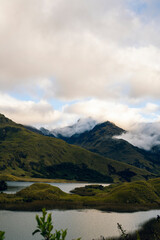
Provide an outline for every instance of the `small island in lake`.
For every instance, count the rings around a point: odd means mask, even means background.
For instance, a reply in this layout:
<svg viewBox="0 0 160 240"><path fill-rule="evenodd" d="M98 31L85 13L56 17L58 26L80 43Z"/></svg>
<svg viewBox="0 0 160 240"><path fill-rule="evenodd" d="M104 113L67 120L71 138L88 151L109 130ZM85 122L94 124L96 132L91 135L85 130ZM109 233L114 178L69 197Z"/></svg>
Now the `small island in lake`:
<svg viewBox="0 0 160 240"><path fill-rule="evenodd" d="M80 209L91 208L104 210L111 211L134 211L154 209L160 209L160 178L156 178L145 181L137 181L128 183L128 182L117 184L112 184L112 185L103 187L102 185L90 185L74 189L71 194L66 193L56 187L49 184L41 183L35 183L28 187L20 191L15 194L0 193L0 209L35 211L40 210L44 207L47 209Z"/></svg>

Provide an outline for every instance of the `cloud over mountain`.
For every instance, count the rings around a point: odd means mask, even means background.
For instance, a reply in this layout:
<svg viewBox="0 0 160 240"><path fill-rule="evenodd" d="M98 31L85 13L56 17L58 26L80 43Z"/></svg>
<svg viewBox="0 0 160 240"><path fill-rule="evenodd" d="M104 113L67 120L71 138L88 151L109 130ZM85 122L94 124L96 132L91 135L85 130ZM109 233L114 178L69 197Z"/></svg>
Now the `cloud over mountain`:
<svg viewBox="0 0 160 240"><path fill-rule="evenodd" d="M84 119L79 119L76 123L71 126L67 126L63 128L58 128L49 132L53 134L53 135L57 137L59 135L61 135L65 137L70 137L75 134L79 134L84 132L87 131L88 131L94 128L94 127L97 123L94 119L90 118L86 118Z"/></svg>
<svg viewBox="0 0 160 240"><path fill-rule="evenodd" d="M151 150L151 148L155 146L160 145L160 122L157 122L153 123L143 123L135 125L133 129L121 135L116 137L116 138L123 139L129 142L133 145L146 150Z"/></svg>
<svg viewBox="0 0 160 240"><path fill-rule="evenodd" d="M148 104L158 104L160 93L160 35L158 23L160 19L159 14L159 1L142 0L138 1L122 0L53 0L14 0L14 2L9 0L2 0L0 12L0 102L3 101L2 96L7 94L11 98L14 96L23 106L24 102L28 107L31 101L37 110L32 112L29 106L27 112L36 120L39 125L39 115L35 114L39 111L39 103L45 102L47 105L49 119L44 122L60 122L64 125L72 123L83 115L83 110L79 116L75 113L71 115L66 114L66 103L73 109L74 106L73 101L89 104L90 100L97 103L105 101L106 105L112 103L129 107L129 112L133 112L136 107L139 110L145 108L141 106ZM63 107L56 112L56 100L65 102ZM21 115L17 109L17 120L24 122L26 118ZM7 115L8 108L4 106L0 111ZM63 121L61 117L65 113L67 121ZM153 116L154 120L159 114L159 110L155 110L156 117ZM140 112L140 118L144 118L143 112ZM112 108L108 114L112 116ZM104 114L102 111L97 118ZM22 96L19 101L19 94ZM27 95L27 100L23 97Z"/></svg>

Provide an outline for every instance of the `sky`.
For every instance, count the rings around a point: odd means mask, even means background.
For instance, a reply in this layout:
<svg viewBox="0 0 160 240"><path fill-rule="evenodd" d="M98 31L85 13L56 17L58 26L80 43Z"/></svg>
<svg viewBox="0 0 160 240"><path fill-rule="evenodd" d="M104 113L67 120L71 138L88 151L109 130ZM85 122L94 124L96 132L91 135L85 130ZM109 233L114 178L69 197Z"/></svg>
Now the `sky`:
<svg viewBox="0 0 160 240"><path fill-rule="evenodd" d="M160 30L159 26L160 18L160 0L53 0L0 0L0 112L18 123L51 129L71 125L80 118L91 117L99 122L108 120L125 129L129 129L136 123L160 121Z"/></svg>

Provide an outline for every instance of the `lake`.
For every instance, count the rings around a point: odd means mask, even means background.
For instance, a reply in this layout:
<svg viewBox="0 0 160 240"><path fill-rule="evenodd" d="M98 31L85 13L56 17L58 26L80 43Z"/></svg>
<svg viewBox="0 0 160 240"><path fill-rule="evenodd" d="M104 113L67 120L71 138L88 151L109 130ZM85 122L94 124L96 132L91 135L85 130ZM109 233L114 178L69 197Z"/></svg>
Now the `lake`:
<svg viewBox="0 0 160 240"><path fill-rule="evenodd" d="M111 184L97 183L48 183L51 185L58 187L63 191L68 193L72 190L77 187L84 187L85 185L98 184L102 184L104 186L110 185ZM35 182L18 182L6 181L8 187L9 188L5 191L2 192L11 193L16 193L16 192L21 190L22 189L27 187L34 183Z"/></svg>
<svg viewBox="0 0 160 240"><path fill-rule="evenodd" d="M96 210L88 209L90 210L73 210L61 211L57 210L47 211L52 213L53 221L56 230L68 228L67 240L70 240L75 238L82 237L82 240L90 240L98 238L102 235L106 237L119 235L117 228L117 223L122 224L123 228L128 231L135 230L139 228L141 224L153 217L156 217L158 213L160 216L160 210L155 210L143 212L127 213L104 212ZM6 231L6 240L39 240L43 239L37 233L34 237L32 234L36 227L36 223L35 216L37 214L41 215L41 212L8 211L4 210L0 212L0 230ZM52 185L58 186L64 191L68 192L73 188L86 185L87 184L81 183L52 183ZM20 182L11 182L7 184L10 185L8 191L17 191L17 189L24 188L32 183Z"/></svg>

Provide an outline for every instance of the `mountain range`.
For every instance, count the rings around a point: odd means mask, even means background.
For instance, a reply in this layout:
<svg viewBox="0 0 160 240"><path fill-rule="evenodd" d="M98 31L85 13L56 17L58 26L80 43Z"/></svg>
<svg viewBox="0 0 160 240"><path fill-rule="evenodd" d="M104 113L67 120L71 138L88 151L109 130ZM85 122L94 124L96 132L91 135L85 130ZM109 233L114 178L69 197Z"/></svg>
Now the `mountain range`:
<svg viewBox="0 0 160 240"><path fill-rule="evenodd" d="M112 159L93 152L79 146L67 143L66 141L50 136L45 136L41 131L31 127L26 127L20 124L17 124L0 113L0 174L11 174L16 176L50 178L59 178L95 182L103 182L130 181L140 179L147 179L155 176L155 174L143 168L143 169L122 162L116 161ZM110 130L117 134L117 129L122 132L124 131L114 125ZM86 131L89 133L100 127L100 125L96 125L92 130ZM85 133L80 133L79 136L80 136ZM99 134L102 134L101 129Z"/></svg>
<svg viewBox="0 0 160 240"><path fill-rule="evenodd" d="M74 134L65 133L66 128L59 129L61 131L55 130L51 131L51 133L57 132L57 134L55 137L62 139L70 144L76 145L98 154L105 157L137 167L141 169L144 169L154 174L159 175L160 173L160 145L157 139L159 135L155 133L158 128L157 124L144 124L142 130L139 129L139 134L137 134L137 129L136 132L137 138L142 139L145 147L145 141L147 141L147 137L156 139L155 144L152 140L152 145L153 145L150 149L140 148L136 146L125 140L125 136L129 136L132 134L117 126L113 123L107 121L105 122L96 124L90 128L84 129L84 131L78 132L74 132ZM67 128L68 130L73 128L71 126ZM75 130L75 123L73 127ZM80 120L76 123L79 124ZM146 132L149 133L147 136ZM144 134L146 134L144 139ZM85 120L89 121L90 119ZM71 132L73 133L73 129Z"/></svg>
<svg viewBox="0 0 160 240"><path fill-rule="evenodd" d="M77 122L70 126L65 126L67 127L53 129L52 131L49 131L46 129L42 128L40 129L45 135L45 130L46 132L47 130L49 135L50 134L51 134L58 138L69 137L70 137L76 134L80 134L86 131L92 130L95 126L96 124L97 126L97 121L96 121L90 117L88 118L83 118L78 120Z"/></svg>

